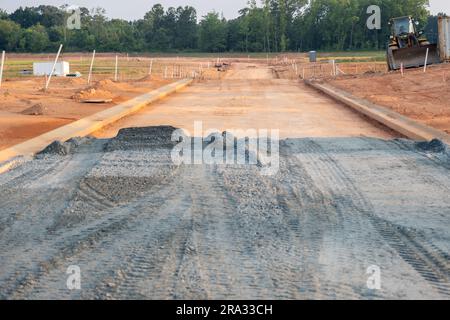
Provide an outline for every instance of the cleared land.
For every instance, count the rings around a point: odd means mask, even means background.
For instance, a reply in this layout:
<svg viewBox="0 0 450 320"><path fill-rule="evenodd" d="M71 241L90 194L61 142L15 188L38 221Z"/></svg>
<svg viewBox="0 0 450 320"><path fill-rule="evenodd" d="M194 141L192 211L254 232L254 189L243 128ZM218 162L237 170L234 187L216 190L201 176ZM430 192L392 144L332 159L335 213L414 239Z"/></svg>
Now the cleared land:
<svg viewBox="0 0 450 320"><path fill-rule="evenodd" d="M270 299L374 299L388 298L450 299L450 270L449 266L450 238L449 220L450 210L450 153L448 147L438 142L420 143L399 139L344 107L295 82L274 78L270 68L245 63L236 65L219 80L200 81L180 94L158 103L98 134L99 138L75 139L64 146L54 145L43 154L0 176L0 298L10 298L199 299L203 298ZM259 165L175 165L169 157L175 143L170 140L173 126L125 129L116 134L123 127L171 124L192 131L193 120L203 120L204 128L228 129L237 128L280 128L281 132L279 171L273 176L263 176ZM66 270L71 264L81 267L81 290L68 291ZM377 265L381 270L381 291L367 288L367 267Z"/></svg>
<svg viewBox="0 0 450 320"><path fill-rule="evenodd" d="M233 63L232 69L226 72L221 80L200 81L183 92L169 99L158 102L130 117L126 118L95 134L96 137L114 137L121 128L150 126L155 125L171 125L175 127L187 129L193 134L195 121L202 121L204 130L209 129L214 129L222 131L229 129L280 129L280 137L333 137L366 136L384 138L388 139L397 135L362 117L345 107L307 87L300 83L283 79L275 79L275 72L263 63L241 63Z"/></svg>
<svg viewBox="0 0 450 320"><path fill-rule="evenodd" d="M50 89L46 92L42 91L44 78L16 79L4 82L0 91L0 150L19 143L69 123L106 109L114 105L150 91L170 82L169 80L156 78L129 82L114 82L108 79L96 81L90 86L86 85L86 80L80 79L60 78L56 77L52 81ZM82 103L86 99L111 99L111 103L91 104Z"/></svg>
<svg viewBox="0 0 450 320"><path fill-rule="evenodd" d="M350 92L356 96L363 98L375 103L389 108L399 113L430 126L445 132L450 133L450 64L429 67L425 74L422 69L416 69L406 70L404 77L398 72L387 74L372 74L344 77L329 82L333 85Z"/></svg>

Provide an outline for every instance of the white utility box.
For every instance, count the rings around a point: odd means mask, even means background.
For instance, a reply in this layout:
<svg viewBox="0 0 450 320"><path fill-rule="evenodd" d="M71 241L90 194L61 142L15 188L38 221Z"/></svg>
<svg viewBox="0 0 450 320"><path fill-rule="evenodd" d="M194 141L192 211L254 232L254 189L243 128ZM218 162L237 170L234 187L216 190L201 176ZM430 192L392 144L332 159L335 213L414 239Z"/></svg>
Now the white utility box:
<svg viewBox="0 0 450 320"><path fill-rule="evenodd" d="M33 74L36 76L43 76L47 75L48 76L51 74L54 62L36 62L34 63L33 64ZM55 69L53 75L58 76L65 76L65 75L70 73L70 66L69 62L61 61L63 62L58 62L55 67Z"/></svg>

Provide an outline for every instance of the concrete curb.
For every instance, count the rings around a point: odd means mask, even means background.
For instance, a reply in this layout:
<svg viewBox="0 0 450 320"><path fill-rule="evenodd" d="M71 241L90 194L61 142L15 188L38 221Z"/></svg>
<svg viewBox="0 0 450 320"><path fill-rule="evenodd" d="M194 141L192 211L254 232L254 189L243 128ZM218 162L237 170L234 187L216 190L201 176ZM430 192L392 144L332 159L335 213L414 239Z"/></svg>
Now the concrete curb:
<svg viewBox="0 0 450 320"><path fill-rule="evenodd" d="M372 103L364 99L358 98L347 92L329 85L321 84L306 80L305 83L315 89L348 106L357 111L375 120L397 132L411 139L429 141L433 139L438 139L450 145L450 135L446 134L446 133L415 121L409 118L389 109Z"/></svg>
<svg viewBox="0 0 450 320"><path fill-rule="evenodd" d="M160 88L110 108L97 113L31 139L6 149L0 151L0 169L7 171L5 168L12 167L7 163L3 163L13 158L23 156L31 156L40 151L56 140L63 142L73 137L81 137L86 136L108 125L117 121L122 118L138 111L144 107L169 95L178 91L192 83L193 79L184 79Z"/></svg>

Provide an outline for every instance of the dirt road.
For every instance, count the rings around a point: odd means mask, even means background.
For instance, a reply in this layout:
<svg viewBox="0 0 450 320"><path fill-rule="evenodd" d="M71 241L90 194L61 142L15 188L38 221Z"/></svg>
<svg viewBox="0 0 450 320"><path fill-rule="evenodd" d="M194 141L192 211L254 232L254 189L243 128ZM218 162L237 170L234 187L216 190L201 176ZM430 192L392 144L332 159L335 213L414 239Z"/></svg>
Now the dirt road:
<svg viewBox="0 0 450 320"><path fill-rule="evenodd" d="M294 129L294 136L280 140L279 170L272 176L262 175L259 165L175 165L169 157L175 143L170 140L174 127L159 127L123 130L113 139L85 139L72 141L69 154L59 156L57 147L0 176L0 298L103 299L345 299L373 299L392 298L450 299L450 293L450 216L450 150L439 142L417 143L406 140L382 140L389 134L327 100L292 83L277 86L270 80L259 85L248 80L234 80L240 84L233 87L232 81L201 83L132 118L137 121L150 120L150 112L161 118L167 108L174 108L167 121L189 124L196 116L187 117L194 109L202 116L208 112L204 109L227 111L226 105L219 105L236 97L247 102L245 112L239 116L209 114L204 118L219 129L230 124L264 125L273 122L285 125L282 129L283 135ZM79 266L81 273L81 290L67 290L68 266ZM367 269L375 265L380 269L380 289L369 289ZM282 115L272 112L272 119L250 112L251 108L266 108L260 101L270 101L268 109L277 108ZM303 117L315 122L303 132L298 128L298 122L305 124ZM278 104L270 95L290 97ZM182 109L183 120L177 120L177 112ZM293 111L289 120L286 108ZM301 137L316 132L316 137ZM230 110L239 109L237 102ZM195 92L201 98L194 101Z"/></svg>
<svg viewBox="0 0 450 320"><path fill-rule="evenodd" d="M121 128L160 125L171 125L175 127L185 129L193 133L195 121L202 121L204 130L213 129L222 131L235 128L244 129L250 128L257 129L280 129L280 137L338 137L361 136L377 137L387 139L395 137L395 134L377 126L345 107L301 84L290 80L274 79L271 69L267 67L255 64L240 63L235 65L221 80L214 80L199 82L175 96L152 105L131 117L126 118L94 135L98 137L107 138L114 137Z"/></svg>

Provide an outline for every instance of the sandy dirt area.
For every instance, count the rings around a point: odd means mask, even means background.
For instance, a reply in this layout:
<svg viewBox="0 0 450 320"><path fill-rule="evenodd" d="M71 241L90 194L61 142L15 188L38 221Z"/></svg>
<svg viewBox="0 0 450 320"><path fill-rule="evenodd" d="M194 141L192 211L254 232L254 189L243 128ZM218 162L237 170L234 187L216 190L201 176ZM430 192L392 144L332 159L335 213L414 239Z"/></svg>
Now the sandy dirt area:
<svg viewBox="0 0 450 320"><path fill-rule="evenodd" d="M124 82L116 83L110 80L103 80L97 81L88 86L84 79L58 78L52 79L51 86L47 92L43 92L44 78L35 79L24 80L12 80L4 82L0 91L0 149L14 145L71 122L98 112L139 95L160 87L170 82L168 80L154 79L142 79L142 81ZM111 103L99 104L86 104L81 101L89 99L111 99ZM31 109L40 109L40 112L32 113L26 111Z"/></svg>
<svg viewBox="0 0 450 320"><path fill-rule="evenodd" d="M434 66L429 67L427 73L423 73L423 69L407 69L403 78L400 72L386 74L373 74L344 77L328 82L337 87L345 90L359 97L389 108L399 113L437 129L450 133L450 64Z"/></svg>
<svg viewBox="0 0 450 320"><path fill-rule="evenodd" d="M121 128L134 127L142 127L156 125L170 125L188 130L193 135L194 121L202 121L204 131L208 130L247 129L279 129L281 137L289 138L304 137L336 137L365 136L389 139L398 135L372 122L343 106L298 82L285 79L275 79L272 69L263 64L234 63L231 69L224 74L221 80L200 81L192 85L177 95L150 105L134 115L123 119L104 129L93 134L97 137L114 137Z"/></svg>

